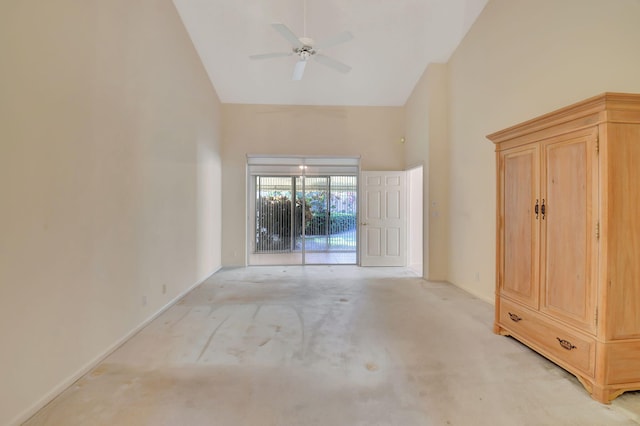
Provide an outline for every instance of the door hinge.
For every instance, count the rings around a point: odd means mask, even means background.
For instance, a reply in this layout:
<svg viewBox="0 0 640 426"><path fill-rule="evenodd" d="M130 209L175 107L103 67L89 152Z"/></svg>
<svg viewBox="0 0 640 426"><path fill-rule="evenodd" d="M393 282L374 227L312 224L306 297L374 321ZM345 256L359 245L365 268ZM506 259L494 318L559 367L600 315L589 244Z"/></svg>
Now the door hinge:
<svg viewBox="0 0 640 426"><path fill-rule="evenodd" d="M598 309L596 306L595 315L595 324L597 327L598 323Z"/></svg>
<svg viewBox="0 0 640 426"><path fill-rule="evenodd" d="M595 140L595 147L596 153L599 153L599 133L596 133Z"/></svg>
<svg viewBox="0 0 640 426"><path fill-rule="evenodd" d="M600 228L599 221L596 225L596 239L599 239L600 237Z"/></svg>

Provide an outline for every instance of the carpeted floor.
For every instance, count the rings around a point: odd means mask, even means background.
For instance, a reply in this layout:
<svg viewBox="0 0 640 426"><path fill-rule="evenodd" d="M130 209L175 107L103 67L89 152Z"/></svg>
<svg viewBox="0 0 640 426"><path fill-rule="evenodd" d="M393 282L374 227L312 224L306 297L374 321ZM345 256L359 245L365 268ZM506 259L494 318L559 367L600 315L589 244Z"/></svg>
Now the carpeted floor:
<svg viewBox="0 0 640 426"><path fill-rule="evenodd" d="M593 401L572 375L510 338L492 334L493 307L448 284L426 282L404 268L359 268L354 266L310 267L259 267L223 270L178 302L25 424L33 425L246 425L396 425L400 426L439 425L554 425L598 426L637 425L632 416L640 414L640 394L628 393L609 406Z"/></svg>

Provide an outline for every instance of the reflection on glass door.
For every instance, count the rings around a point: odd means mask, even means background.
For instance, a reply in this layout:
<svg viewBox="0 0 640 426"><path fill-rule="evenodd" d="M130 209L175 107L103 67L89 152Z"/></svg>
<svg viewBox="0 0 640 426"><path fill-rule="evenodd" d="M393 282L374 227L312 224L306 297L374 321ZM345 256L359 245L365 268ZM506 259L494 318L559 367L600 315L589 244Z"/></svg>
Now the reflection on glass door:
<svg viewBox="0 0 640 426"><path fill-rule="evenodd" d="M254 176L255 198L255 249L250 256L250 264L356 264L357 257L357 176Z"/></svg>
<svg viewBox="0 0 640 426"><path fill-rule="evenodd" d="M309 207L310 218L305 224L304 243L306 263L356 263L357 195L357 184L355 176L322 176L322 177L305 177L305 205Z"/></svg>
<svg viewBox="0 0 640 426"><path fill-rule="evenodd" d="M294 197L295 193L294 179L290 177L268 177L256 176L256 211L255 215L256 225L256 253L270 253L291 251L294 246L301 228L295 224L302 222L296 218L296 213L301 214L302 208Z"/></svg>

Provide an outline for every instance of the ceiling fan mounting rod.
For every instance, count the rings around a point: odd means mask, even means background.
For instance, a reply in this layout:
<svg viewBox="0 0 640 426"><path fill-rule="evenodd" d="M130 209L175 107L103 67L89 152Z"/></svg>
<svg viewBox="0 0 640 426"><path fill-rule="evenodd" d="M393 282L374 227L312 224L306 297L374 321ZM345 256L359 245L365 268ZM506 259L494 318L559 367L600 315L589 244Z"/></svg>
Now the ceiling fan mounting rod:
<svg viewBox="0 0 640 426"><path fill-rule="evenodd" d="M306 0L303 0L303 35L306 39L307 36L306 23Z"/></svg>

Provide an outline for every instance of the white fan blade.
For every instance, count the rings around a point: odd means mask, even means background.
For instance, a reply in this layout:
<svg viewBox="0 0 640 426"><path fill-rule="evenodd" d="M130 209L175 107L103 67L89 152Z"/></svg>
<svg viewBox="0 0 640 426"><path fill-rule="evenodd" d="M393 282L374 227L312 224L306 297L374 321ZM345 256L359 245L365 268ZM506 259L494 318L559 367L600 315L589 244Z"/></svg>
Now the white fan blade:
<svg viewBox="0 0 640 426"><path fill-rule="evenodd" d="M317 54L313 56L317 61L342 73L348 73L351 69L351 67L347 65L329 57L321 54Z"/></svg>
<svg viewBox="0 0 640 426"><path fill-rule="evenodd" d="M264 54L250 55L249 58L255 60L267 59L271 58L280 57L290 56L293 55L293 52L285 53L287 52L277 52L273 53L268 53Z"/></svg>
<svg viewBox="0 0 640 426"><path fill-rule="evenodd" d="M307 61L301 60L296 63L293 74L292 79L297 81L301 80L306 66Z"/></svg>
<svg viewBox="0 0 640 426"><path fill-rule="evenodd" d="M302 42L298 38L288 27L283 24L279 23L272 23L272 27L281 34L284 38L288 40L294 48L302 48L303 46Z"/></svg>
<svg viewBox="0 0 640 426"><path fill-rule="evenodd" d="M316 49L321 49L334 46L351 40L355 37L348 31L345 31L331 38L322 41L313 46L315 50Z"/></svg>

